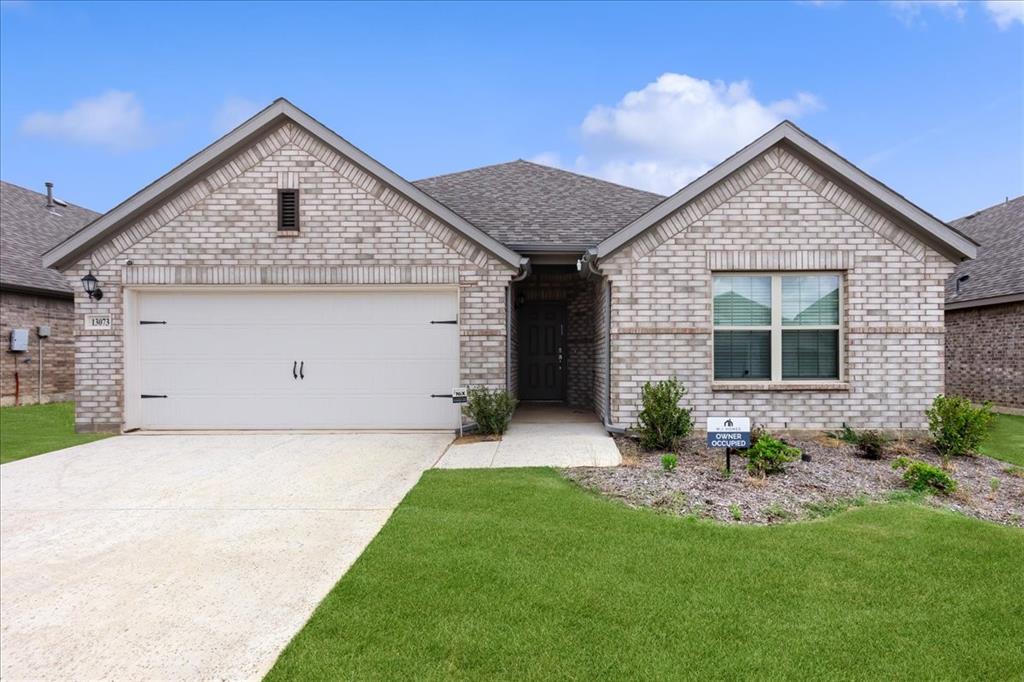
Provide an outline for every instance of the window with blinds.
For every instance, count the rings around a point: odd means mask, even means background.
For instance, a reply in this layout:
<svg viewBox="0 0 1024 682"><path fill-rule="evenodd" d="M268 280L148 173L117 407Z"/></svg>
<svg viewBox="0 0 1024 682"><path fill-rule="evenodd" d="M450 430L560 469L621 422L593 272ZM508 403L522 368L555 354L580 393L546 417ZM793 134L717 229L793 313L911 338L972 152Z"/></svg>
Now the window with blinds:
<svg viewBox="0 0 1024 682"><path fill-rule="evenodd" d="M719 274L714 276L713 311L714 330L713 353L713 375L715 380L748 380L775 381L798 380L838 380L840 376L841 316L841 277L837 274L780 274Z"/></svg>
<svg viewBox="0 0 1024 682"><path fill-rule="evenodd" d="M299 191L296 189L283 189L278 191L278 231L297 231L299 228Z"/></svg>

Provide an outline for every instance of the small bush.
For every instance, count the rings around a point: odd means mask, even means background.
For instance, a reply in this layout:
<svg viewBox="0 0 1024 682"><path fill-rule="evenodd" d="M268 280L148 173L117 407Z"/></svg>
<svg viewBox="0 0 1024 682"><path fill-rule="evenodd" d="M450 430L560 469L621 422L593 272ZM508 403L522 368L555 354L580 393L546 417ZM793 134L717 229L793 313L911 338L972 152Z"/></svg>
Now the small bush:
<svg viewBox="0 0 1024 682"><path fill-rule="evenodd" d="M859 444L860 440L860 437L855 430L848 425L844 424L841 430L837 432L827 432L827 435L835 439L852 444Z"/></svg>
<svg viewBox="0 0 1024 682"><path fill-rule="evenodd" d="M507 429L516 406L517 402L507 391L501 390L491 391L483 387L469 389L467 399L466 410L471 419L475 421L481 434L503 434Z"/></svg>
<svg viewBox="0 0 1024 682"><path fill-rule="evenodd" d="M926 412L929 424L929 430L937 448L944 457L973 454L984 439L992 417L991 404L987 402L979 407L975 407L964 397L937 395L931 406Z"/></svg>
<svg viewBox="0 0 1024 682"><path fill-rule="evenodd" d="M919 493L932 492L947 494L954 492L957 488L956 481L940 468L919 460L911 460L901 457L893 462L893 469L903 469L903 479L906 485L912 490Z"/></svg>
<svg viewBox="0 0 1024 682"><path fill-rule="evenodd" d="M678 405L686 391L677 379L671 379L655 383L647 382L642 389L642 409L639 415L637 428L641 446L647 449L669 449L679 440L690 434L693 425L690 410Z"/></svg>
<svg viewBox="0 0 1024 682"><path fill-rule="evenodd" d="M665 471L672 471L676 468L678 463L678 457L674 454L666 454L662 456L661 461L662 466Z"/></svg>
<svg viewBox="0 0 1024 682"><path fill-rule="evenodd" d="M885 447L889 439L877 431L869 430L859 434L857 443L859 455L867 459L876 460L881 458Z"/></svg>
<svg viewBox="0 0 1024 682"><path fill-rule="evenodd" d="M777 439L768 435L762 435L754 446L746 451L747 460L747 469L749 473L763 475L783 471L785 463L796 460L801 454L801 450L788 445Z"/></svg>
<svg viewBox="0 0 1024 682"><path fill-rule="evenodd" d="M742 511L740 507L735 504L731 504L728 509L731 516L735 521L742 521Z"/></svg>

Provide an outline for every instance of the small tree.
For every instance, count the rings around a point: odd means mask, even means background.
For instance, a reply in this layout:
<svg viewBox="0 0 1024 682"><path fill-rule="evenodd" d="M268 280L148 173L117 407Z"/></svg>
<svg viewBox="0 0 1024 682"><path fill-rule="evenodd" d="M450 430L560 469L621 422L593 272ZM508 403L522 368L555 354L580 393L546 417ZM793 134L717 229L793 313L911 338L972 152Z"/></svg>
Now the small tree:
<svg viewBox="0 0 1024 682"><path fill-rule="evenodd" d="M929 430L937 448L944 457L973 454L984 439L992 417L991 404L987 402L976 408L964 397L937 395L926 414L929 424Z"/></svg>
<svg viewBox="0 0 1024 682"><path fill-rule="evenodd" d="M471 419L475 421L481 434L503 434L507 429L516 406L517 402L507 391L501 390L491 391L484 387L477 387L468 389L466 409Z"/></svg>
<svg viewBox="0 0 1024 682"><path fill-rule="evenodd" d="M642 409L638 417L637 429L641 446L647 449L670 449L678 439L684 438L691 432L693 423L689 409L680 407L680 402L686 391L678 380L672 379L654 383L646 382L642 390Z"/></svg>

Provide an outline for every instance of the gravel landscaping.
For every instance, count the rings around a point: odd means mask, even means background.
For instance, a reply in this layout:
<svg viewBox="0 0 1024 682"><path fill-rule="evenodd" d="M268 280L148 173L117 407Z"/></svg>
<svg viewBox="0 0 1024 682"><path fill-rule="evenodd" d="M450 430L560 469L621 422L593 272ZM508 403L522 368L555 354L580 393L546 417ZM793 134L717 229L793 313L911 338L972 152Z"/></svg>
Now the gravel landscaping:
<svg viewBox="0 0 1024 682"><path fill-rule="evenodd" d="M662 452L644 452L632 438L620 437L616 441L624 457L621 467L565 469L562 474L579 485L635 507L647 507L682 516L693 516L731 523L777 523L825 515L844 507L909 494L900 473L891 466L899 455L940 465L942 460L926 440L903 439L890 444L880 460L870 460L857 456L857 447L824 435L788 437L784 440L811 457L809 461L788 462L784 472L762 478L747 475L744 457L733 455L731 476L724 473L725 451L707 449L700 439L691 437L679 448L677 468L671 472L662 470ZM925 503L1003 524L1024 527L1024 473L1004 462L982 456L954 458L948 471L958 483L958 490L950 495L924 496Z"/></svg>

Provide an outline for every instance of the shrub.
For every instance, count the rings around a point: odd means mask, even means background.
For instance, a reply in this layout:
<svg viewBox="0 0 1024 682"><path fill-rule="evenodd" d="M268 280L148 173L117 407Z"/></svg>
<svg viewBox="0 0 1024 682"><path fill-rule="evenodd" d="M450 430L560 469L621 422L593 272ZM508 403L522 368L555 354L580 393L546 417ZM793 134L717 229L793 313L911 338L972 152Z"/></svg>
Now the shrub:
<svg viewBox="0 0 1024 682"><path fill-rule="evenodd" d="M793 461L800 456L802 451L766 434L760 437L755 445L746 451L748 472L752 474L756 473L764 476L765 474L783 471L785 463Z"/></svg>
<svg viewBox="0 0 1024 682"><path fill-rule="evenodd" d="M731 516L735 521L742 521L742 510L739 506L735 504L731 504L728 509Z"/></svg>
<svg viewBox="0 0 1024 682"><path fill-rule="evenodd" d="M858 444L860 441L860 437L855 430L845 423L841 430L837 432L826 432L828 436L841 441L852 444Z"/></svg>
<svg viewBox="0 0 1024 682"><path fill-rule="evenodd" d="M893 469L903 469L903 480L910 489L916 492L936 492L946 494L954 492L957 488L956 481L940 468L919 460L909 460L903 456L893 462Z"/></svg>
<svg viewBox="0 0 1024 682"><path fill-rule="evenodd" d="M857 443L859 452L861 456L867 459L875 460L880 459L884 449L889 439L877 431L869 430L859 434Z"/></svg>
<svg viewBox="0 0 1024 682"><path fill-rule="evenodd" d="M665 471L672 471L676 468L678 463L678 457L674 454L666 454L662 456L661 461L662 466Z"/></svg>
<svg viewBox="0 0 1024 682"><path fill-rule="evenodd" d="M655 383L647 382L642 389L642 409L639 415L637 428L641 446L647 449L670 449L676 441L689 435L693 426L690 410L679 406L680 401L685 393L685 389L676 378Z"/></svg>
<svg viewBox="0 0 1024 682"><path fill-rule="evenodd" d="M507 429L516 406L516 401L507 391L501 390L491 391L483 387L469 388L466 407L469 417L474 420L481 434L503 434Z"/></svg>
<svg viewBox="0 0 1024 682"><path fill-rule="evenodd" d="M931 406L926 412L929 424L929 430L937 448L944 457L970 454L974 453L985 437L992 417L991 404L987 402L979 407L974 407L965 397L937 395Z"/></svg>

